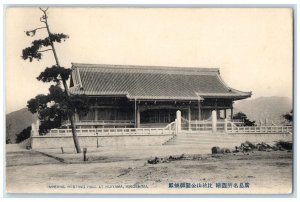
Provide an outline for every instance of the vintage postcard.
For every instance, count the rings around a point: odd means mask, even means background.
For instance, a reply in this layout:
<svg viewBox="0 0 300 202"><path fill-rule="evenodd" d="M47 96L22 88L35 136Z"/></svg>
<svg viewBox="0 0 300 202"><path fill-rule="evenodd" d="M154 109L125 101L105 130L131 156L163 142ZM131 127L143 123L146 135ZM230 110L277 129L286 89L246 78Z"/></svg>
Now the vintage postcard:
<svg viewBox="0 0 300 202"><path fill-rule="evenodd" d="M11 194L22 193L83 194L291 194L293 190L293 46L294 8L162 8L130 7L126 8L80 7L51 7L7 7L5 11L6 95L6 161L5 165L6 193Z"/></svg>

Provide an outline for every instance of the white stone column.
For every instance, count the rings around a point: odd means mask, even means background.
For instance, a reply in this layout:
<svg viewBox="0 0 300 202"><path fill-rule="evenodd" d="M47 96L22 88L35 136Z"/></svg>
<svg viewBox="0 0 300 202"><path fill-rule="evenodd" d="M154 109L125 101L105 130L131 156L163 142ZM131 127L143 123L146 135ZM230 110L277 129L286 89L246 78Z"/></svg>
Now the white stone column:
<svg viewBox="0 0 300 202"><path fill-rule="evenodd" d="M181 131L181 112L179 109L176 113L176 117L177 123L176 121L177 132L180 133Z"/></svg>
<svg viewBox="0 0 300 202"><path fill-rule="evenodd" d="M213 110L212 113L212 132L215 133L217 132L217 115L216 110Z"/></svg>
<svg viewBox="0 0 300 202"><path fill-rule="evenodd" d="M33 136L37 136L36 135L35 129L36 131L35 125L33 122L31 125L31 137Z"/></svg>
<svg viewBox="0 0 300 202"><path fill-rule="evenodd" d="M226 117L224 120L224 130L226 134L228 132L227 123L228 125L227 119Z"/></svg>
<svg viewBox="0 0 300 202"><path fill-rule="evenodd" d="M39 127L40 123L39 119L35 122L37 123L32 123L31 126L31 136L39 136Z"/></svg>
<svg viewBox="0 0 300 202"><path fill-rule="evenodd" d="M188 130L191 131L191 109L189 105L188 110Z"/></svg>

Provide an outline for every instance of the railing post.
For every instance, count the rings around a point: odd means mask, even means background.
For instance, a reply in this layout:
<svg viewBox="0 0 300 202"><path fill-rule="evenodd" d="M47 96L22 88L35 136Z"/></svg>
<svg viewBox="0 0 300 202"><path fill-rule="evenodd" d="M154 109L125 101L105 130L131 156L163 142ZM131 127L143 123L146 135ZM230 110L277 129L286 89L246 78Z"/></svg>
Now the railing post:
<svg viewBox="0 0 300 202"><path fill-rule="evenodd" d="M83 151L83 160L86 161L87 161L86 152L87 154L87 148L84 148Z"/></svg>

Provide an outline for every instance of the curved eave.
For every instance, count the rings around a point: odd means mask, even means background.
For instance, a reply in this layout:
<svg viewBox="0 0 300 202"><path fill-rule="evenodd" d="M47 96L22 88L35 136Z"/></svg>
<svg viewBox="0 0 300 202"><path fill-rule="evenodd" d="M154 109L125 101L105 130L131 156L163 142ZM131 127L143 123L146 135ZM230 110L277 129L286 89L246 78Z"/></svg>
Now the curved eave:
<svg viewBox="0 0 300 202"><path fill-rule="evenodd" d="M253 92L244 92L233 89L230 89L230 92L226 93L197 93L198 96L204 98L204 99L207 98L225 98L229 99L238 100L245 99L251 97L252 93Z"/></svg>
<svg viewBox="0 0 300 202"><path fill-rule="evenodd" d="M240 91L230 87L225 83L220 74L220 72L219 70L217 75L219 80L224 86L224 87L228 89L228 93L220 94L215 94L211 97L218 98L218 97L220 98L224 97L233 99L234 100L238 100L245 99L251 97L252 93L250 90L250 92L246 92ZM210 96L205 96L201 94L198 95L201 96L208 98Z"/></svg>

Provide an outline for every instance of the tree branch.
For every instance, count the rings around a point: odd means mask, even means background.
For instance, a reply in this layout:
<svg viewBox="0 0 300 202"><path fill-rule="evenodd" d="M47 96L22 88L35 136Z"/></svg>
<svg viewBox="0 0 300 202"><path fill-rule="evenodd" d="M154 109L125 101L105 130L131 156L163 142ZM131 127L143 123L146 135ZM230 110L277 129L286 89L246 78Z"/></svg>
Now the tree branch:
<svg viewBox="0 0 300 202"><path fill-rule="evenodd" d="M42 16L40 19L40 22L46 23L46 21L42 20Z"/></svg>
<svg viewBox="0 0 300 202"><path fill-rule="evenodd" d="M39 51L37 52L44 52L49 51L54 49L48 49Z"/></svg>
<svg viewBox="0 0 300 202"><path fill-rule="evenodd" d="M40 6L39 8L40 10L45 13L47 12L48 8L44 9L43 10Z"/></svg>
<svg viewBox="0 0 300 202"><path fill-rule="evenodd" d="M43 29L48 27L39 27L35 29L34 28L35 31L39 29ZM33 31L33 30L32 30L32 31Z"/></svg>

